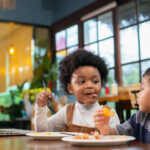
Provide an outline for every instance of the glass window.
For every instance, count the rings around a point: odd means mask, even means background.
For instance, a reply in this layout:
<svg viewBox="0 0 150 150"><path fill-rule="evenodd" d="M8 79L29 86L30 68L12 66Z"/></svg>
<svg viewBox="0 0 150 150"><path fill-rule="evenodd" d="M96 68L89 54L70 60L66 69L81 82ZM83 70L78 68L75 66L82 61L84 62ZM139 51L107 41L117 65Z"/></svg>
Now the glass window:
<svg viewBox="0 0 150 150"><path fill-rule="evenodd" d="M68 54L69 54L77 50L78 48L78 46L75 46L67 49Z"/></svg>
<svg viewBox="0 0 150 150"><path fill-rule="evenodd" d="M112 67L114 67L114 42L113 38L112 38L99 42L99 52L100 56L104 58L106 63L109 68Z"/></svg>
<svg viewBox="0 0 150 150"><path fill-rule="evenodd" d="M110 86L115 80L115 70L113 69L109 69L107 81L107 82Z"/></svg>
<svg viewBox="0 0 150 150"><path fill-rule="evenodd" d="M148 61L143 61L141 64L141 75L142 77L144 73L150 66L150 60L146 60Z"/></svg>
<svg viewBox="0 0 150 150"><path fill-rule="evenodd" d="M127 26L128 26L132 24L136 23L136 12L135 1L128 3L123 5L119 7L120 22L120 26L121 28Z"/></svg>
<svg viewBox="0 0 150 150"><path fill-rule="evenodd" d="M63 31L61 31L57 33L56 34L56 50L59 50L67 48L66 47L66 34L64 29Z"/></svg>
<svg viewBox="0 0 150 150"><path fill-rule="evenodd" d="M98 50L97 43L93 43L95 44L86 45L84 48L89 51L97 55L98 55Z"/></svg>
<svg viewBox="0 0 150 150"><path fill-rule="evenodd" d="M106 13L102 15L101 14L98 18L98 34L99 32L98 36L99 40L101 40L105 38L107 38L111 36L113 36L113 32L112 17L112 12L107 12L109 13Z"/></svg>
<svg viewBox="0 0 150 150"><path fill-rule="evenodd" d="M84 44L87 44L97 41L97 23L96 19L92 19L87 21L84 23Z"/></svg>
<svg viewBox="0 0 150 150"><path fill-rule="evenodd" d="M67 47L74 46L72 45L77 45L78 43L78 25L73 25L75 26L72 26L68 28L67 27L66 33L67 31Z"/></svg>
<svg viewBox="0 0 150 150"><path fill-rule="evenodd" d="M139 28L140 26L140 39L141 53L141 59L143 59L150 58L150 39L149 41L150 33L150 21L140 24Z"/></svg>
<svg viewBox="0 0 150 150"><path fill-rule="evenodd" d="M123 81L123 84L126 85L131 85L137 83L141 82L140 81L139 75L140 77L139 72L139 63L132 63L134 64L126 65L122 66Z"/></svg>
<svg viewBox="0 0 150 150"><path fill-rule="evenodd" d="M139 20L142 21L148 19L150 19L150 1L148 0L138 0L139 12Z"/></svg>
<svg viewBox="0 0 150 150"><path fill-rule="evenodd" d="M133 26L133 27L128 28L120 31L120 42L121 58L121 63L126 63L139 60L138 44L137 26Z"/></svg>
<svg viewBox="0 0 150 150"><path fill-rule="evenodd" d="M69 50L73 48L70 47L74 47L78 46L78 25L74 25L70 27L65 29L65 30L60 31L55 34L56 47L56 51L60 50L69 49ZM69 52L70 54L70 51Z"/></svg>
<svg viewBox="0 0 150 150"><path fill-rule="evenodd" d="M113 82L115 77L114 76L114 39L113 35L114 33L113 29L112 16L112 11L110 11L108 12L100 15L96 18L91 19L85 22L84 23L84 48L93 53L98 55L103 58L107 65L109 69L109 72L108 79L107 83L111 85Z"/></svg>
<svg viewBox="0 0 150 150"><path fill-rule="evenodd" d="M58 65L60 61L67 55L67 51L66 50L62 50L57 52L56 53L56 57L57 63Z"/></svg>
<svg viewBox="0 0 150 150"><path fill-rule="evenodd" d="M62 59L68 54L73 52L73 51L77 50L78 46L78 25L76 24L72 26L71 25L68 29L67 27L66 29L56 33L55 35L56 47L56 61L58 65ZM60 87L59 79L56 84L57 84L57 89L59 92L62 90ZM57 70L59 74L58 67L57 69Z"/></svg>

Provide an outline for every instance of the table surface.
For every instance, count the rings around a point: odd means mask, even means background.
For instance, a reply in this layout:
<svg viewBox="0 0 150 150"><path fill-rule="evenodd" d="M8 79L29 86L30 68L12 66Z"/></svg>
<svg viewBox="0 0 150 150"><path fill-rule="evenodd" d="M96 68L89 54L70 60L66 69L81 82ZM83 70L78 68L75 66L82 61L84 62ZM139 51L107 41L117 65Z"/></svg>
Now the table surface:
<svg viewBox="0 0 150 150"><path fill-rule="evenodd" d="M129 93L122 93L124 94L114 95L106 95L105 97L101 97L97 100L100 102L106 101L111 102L116 102L123 101L130 100L130 98Z"/></svg>
<svg viewBox="0 0 150 150"><path fill-rule="evenodd" d="M150 150L150 144L144 143L134 143L134 142L123 145L117 146L96 146L92 147L88 146L73 146L69 143L61 141L49 141L51 140L44 141L38 140L34 140L30 137L24 136L10 136L6 137L0 137L0 150L86 150L90 149L95 150L101 150L99 149L106 150L121 150L119 149L126 150Z"/></svg>

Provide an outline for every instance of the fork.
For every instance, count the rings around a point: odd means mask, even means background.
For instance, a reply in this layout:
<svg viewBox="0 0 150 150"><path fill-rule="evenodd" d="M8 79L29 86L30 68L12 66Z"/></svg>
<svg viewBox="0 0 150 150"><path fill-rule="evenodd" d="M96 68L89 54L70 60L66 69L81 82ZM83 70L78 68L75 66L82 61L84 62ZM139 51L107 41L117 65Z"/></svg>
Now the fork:
<svg viewBox="0 0 150 150"><path fill-rule="evenodd" d="M52 98L49 98L48 96L49 102L48 101L47 106L52 113L54 114L55 112L52 106L51 107ZM43 86L45 90L46 92L47 90L47 88L45 83L43 79Z"/></svg>

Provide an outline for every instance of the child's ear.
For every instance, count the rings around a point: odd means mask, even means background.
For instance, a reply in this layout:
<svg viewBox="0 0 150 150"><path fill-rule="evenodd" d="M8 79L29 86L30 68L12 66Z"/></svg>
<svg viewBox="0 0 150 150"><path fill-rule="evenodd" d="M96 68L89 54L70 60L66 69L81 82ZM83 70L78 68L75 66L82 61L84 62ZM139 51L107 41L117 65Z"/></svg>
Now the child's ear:
<svg viewBox="0 0 150 150"><path fill-rule="evenodd" d="M73 90L72 86L69 82L67 85L67 88L70 94L73 94L74 93Z"/></svg>

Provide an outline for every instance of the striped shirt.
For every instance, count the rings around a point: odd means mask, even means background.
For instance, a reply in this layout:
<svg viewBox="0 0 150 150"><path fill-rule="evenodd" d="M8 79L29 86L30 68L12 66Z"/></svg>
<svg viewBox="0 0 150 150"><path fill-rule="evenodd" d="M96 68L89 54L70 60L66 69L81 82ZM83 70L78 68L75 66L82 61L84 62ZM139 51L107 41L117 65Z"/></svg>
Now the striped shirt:
<svg viewBox="0 0 150 150"><path fill-rule="evenodd" d="M117 125L116 130L118 134L125 135L130 135L135 137L137 141L139 141L143 143L150 143L150 113L145 113L138 111L138 112L134 114L131 118L123 123L124 124Z"/></svg>

